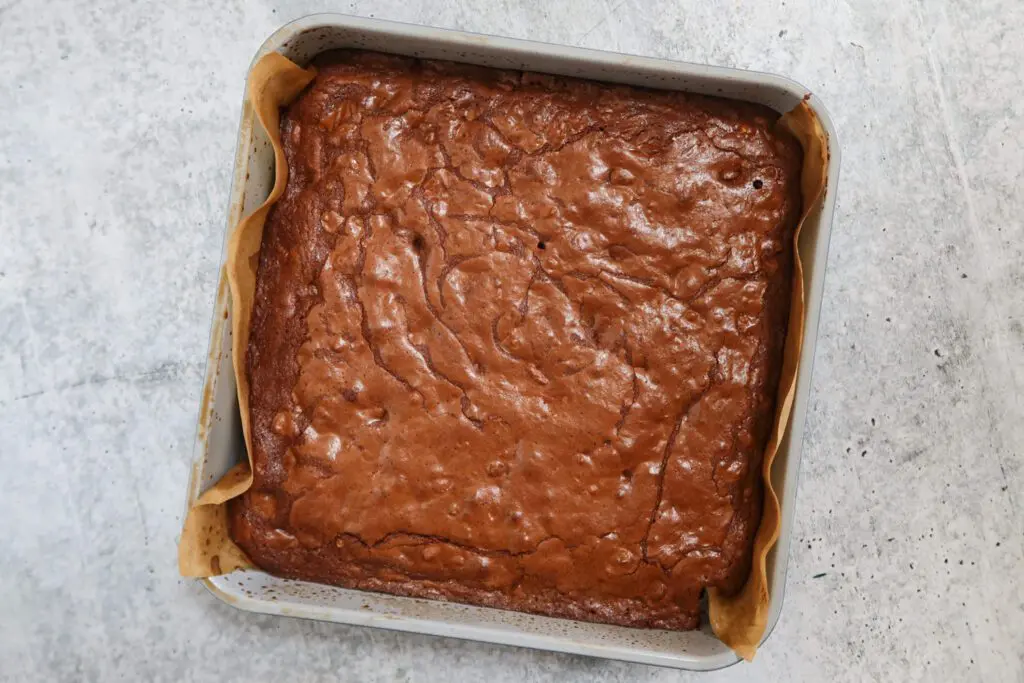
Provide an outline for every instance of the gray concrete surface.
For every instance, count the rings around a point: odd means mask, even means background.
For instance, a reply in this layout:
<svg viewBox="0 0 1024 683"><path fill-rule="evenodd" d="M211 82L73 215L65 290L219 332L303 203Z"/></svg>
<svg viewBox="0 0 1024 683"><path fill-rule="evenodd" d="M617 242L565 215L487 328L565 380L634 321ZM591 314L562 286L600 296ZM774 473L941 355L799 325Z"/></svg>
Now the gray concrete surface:
<svg viewBox="0 0 1024 683"><path fill-rule="evenodd" d="M786 602L780 625L755 662L702 677L707 681L1024 680L1024 97L1024 5L1016 0L885 2L787 0L783 3L594 1L289 2L152 2L0 0L0 679L7 681L422 680L558 681L695 680L690 674L578 657L235 612L175 573L175 545L194 432L244 72L263 37L289 19L324 9L648 55L779 72L801 81L823 97L839 128L843 168L817 356Z"/></svg>

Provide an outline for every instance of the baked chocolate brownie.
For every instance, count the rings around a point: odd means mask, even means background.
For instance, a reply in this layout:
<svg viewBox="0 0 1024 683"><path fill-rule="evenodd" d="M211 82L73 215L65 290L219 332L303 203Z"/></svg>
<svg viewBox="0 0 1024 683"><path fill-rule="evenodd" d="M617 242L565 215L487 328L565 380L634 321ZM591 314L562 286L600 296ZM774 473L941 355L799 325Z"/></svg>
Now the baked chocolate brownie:
<svg viewBox="0 0 1024 683"><path fill-rule="evenodd" d="M684 629L699 626L701 592L708 586L736 592L749 574L751 549L762 507L761 459L772 423L791 293L793 232L800 210L801 147L776 126L778 114L754 104L513 71L348 51L323 58L315 81L283 114L282 135L289 171L286 192L268 217L260 253L254 314L248 346L254 485L231 506L232 537L257 565L274 574L349 587L633 626Z"/></svg>

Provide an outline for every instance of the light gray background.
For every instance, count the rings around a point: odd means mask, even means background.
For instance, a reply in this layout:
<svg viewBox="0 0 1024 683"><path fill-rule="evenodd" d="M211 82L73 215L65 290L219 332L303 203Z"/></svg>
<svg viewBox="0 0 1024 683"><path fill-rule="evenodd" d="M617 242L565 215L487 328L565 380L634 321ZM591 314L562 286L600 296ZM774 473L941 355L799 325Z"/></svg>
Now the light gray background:
<svg viewBox="0 0 1024 683"><path fill-rule="evenodd" d="M328 10L787 74L819 93L838 125L843 165L814 378L785 608L776 631L754 663L705 676L704 680L1024 680L1024 191L1024 5L1019 0L894 2L681 2L601 1L347 2L128 2L0 0L0 627L0 680L306 680L671 681L697 678L673 671L452 640L252 615L233 610L175 573L175 550L202 380L244 72L265 36L290 18Z"/></svg>

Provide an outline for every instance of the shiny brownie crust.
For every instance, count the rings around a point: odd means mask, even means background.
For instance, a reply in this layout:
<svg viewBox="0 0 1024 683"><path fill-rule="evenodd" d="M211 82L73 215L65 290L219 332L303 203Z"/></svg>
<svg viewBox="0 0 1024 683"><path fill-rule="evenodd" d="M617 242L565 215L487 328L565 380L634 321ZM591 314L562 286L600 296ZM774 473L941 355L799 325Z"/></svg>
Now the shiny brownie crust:
<svg viewBox="0 0 1024 683"><path fill-rule="evenodd" d="M282 133L289 172L287 190L268 217L260 253L255 304L246 362L250 383L254 485L230 507L232 537L258 566L278 575L349 587L631 626L688 629L699 626L701 591L710 586L734 593L746 579L762 505L761 462L773 415L791 293L792 237L800 206L801 148L776 126L778 114L754 104L518 72L347 51L321 58L316 80L283 114Z"/></svg>

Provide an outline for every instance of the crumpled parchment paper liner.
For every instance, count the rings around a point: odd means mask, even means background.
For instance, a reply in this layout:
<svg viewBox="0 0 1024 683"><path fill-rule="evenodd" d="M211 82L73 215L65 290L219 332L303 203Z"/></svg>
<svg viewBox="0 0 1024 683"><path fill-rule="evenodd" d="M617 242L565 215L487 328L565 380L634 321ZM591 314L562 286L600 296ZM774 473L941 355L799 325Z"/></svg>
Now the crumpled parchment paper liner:
<svg viewBox="0 0 1024 683"><path fill-rule="evenodd" d="M228 243L226 271L231 297L232 329L232 358L236 381L240 414L247 454L252 453L249 401L250 388L245 363L245 356L249 335L260 249L265 221L271 207L284 192L288 170L280 137L280 108L291 102L315 77L315 70L301 68L277 53L269 53L258 61L251 70L247 86L249 103L272 143L275 153L275 184L270 194L262 205L239 223ZM227 501L244 493L252 484L252 464L250 455L200 496L187 515L179 544L179 571L184 577L207 577L253 566L244 553L232 540L228 532Z"/></svg>
<svg viewBox="0 0 1024 683"><path fill-rule="evenodd" d="M752 571L741 592L727 597L714 590L709 591L710 621L715 634L739 655L748 660L752 659L766 627L769 605L766 557L778 538L780 519L779 503L769 475L791 413L802 346L805 311L805 283L798 245L804 223L809 215L818 209L825 185L827 162L827 138L813 111L804 101L778 121L798 139L804 151L801 185L803 200L802 215L794 234L793 248L795 253L792 298L774 425L763 460L764 510L754 543ZM280 139L280 108L290 103L315 76L315 69L303 69L279 54L269 53L252 68L248 83L249 101L275 150L275 186L264 203L240 223L229 241L226 270L231 294L233 344L232 356L238 391L238 399L247 453L251 453L249 387L245 361L263 228L268 212L284 190L287 180L287 165ZM185 577L210 577L253 565L228 534L227 501L245 492L252 484L251 455L201 495L187 516L179 545L179 571Z"/></svg>
<svg viewBox="0 0 1024 683"><path fill-rule="evenodd" d="M800 235L809 215L819 210L825 186L828 160L827 136L806 99L780 119L779 124L791 132L803 147L804 159L801 176L801 186L803 201L801 218L795 231L793 240L794 260L792 300L777 400L775 421L762 462L764 489L762 518L755 537L751 573L740 592L732 596L725 596L715 589L709 590L709 615L712 628L716 635L739 655L748 661L752 660L766 628L769 610L769 598L766 562L768 553L777 541L780 527L780 507L771 479L771 468L783 437L791 413L802 348L805 317L805 289L804 272L799 250Z"/></svg>

